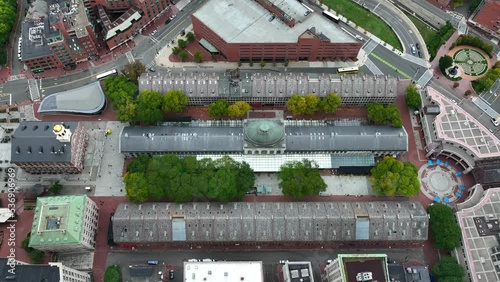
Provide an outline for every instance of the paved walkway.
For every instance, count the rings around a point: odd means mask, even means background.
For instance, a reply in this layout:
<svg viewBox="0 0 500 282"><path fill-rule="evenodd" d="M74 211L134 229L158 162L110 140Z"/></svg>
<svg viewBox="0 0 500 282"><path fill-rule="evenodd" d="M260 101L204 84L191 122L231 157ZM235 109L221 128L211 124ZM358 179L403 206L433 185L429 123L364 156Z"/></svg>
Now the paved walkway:
<svg viewBox="0 0 500 282"><path fill-rule="evenodd" d="M426 164L419 168L419 176L421 183L421 190L425 196L426 196L433 201L437 195L439 198L439 202L443 202L445 197L449 199L449 203L453 203L462 197L456 197L456 192L459 191L459 186L463 184L460 177L456 176L457 172L453 167L441 165L432 165Z"/></svg>

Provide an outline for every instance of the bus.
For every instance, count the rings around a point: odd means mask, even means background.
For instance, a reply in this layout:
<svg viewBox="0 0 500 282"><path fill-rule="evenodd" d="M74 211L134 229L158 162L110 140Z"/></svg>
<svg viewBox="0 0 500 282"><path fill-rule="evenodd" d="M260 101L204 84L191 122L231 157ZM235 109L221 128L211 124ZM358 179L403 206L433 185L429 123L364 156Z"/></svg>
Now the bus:
<svg viewBox="0 0 500 282"><path fill-rule="evenodd" d="M98 80L101 80L109 76L118 74L117 70L116 69L112 69L112 70L102 73L96 76L97 81Z"/></svg>
<svg viewBox="0 0 500 282"><path fill-rule="evenodd" d="M359 71L359 67L347 67L343 68L338 68L337 71L338 74L344 74L357 73Z"/></svg>
<svg viewBox="0 0 500 282"><path fill-rule="evenodd" d="M339 23L340 19L339 16L337 16L331 13L326 10L324 10L323 13L323 15L332 21L336 23Z"/></svg>

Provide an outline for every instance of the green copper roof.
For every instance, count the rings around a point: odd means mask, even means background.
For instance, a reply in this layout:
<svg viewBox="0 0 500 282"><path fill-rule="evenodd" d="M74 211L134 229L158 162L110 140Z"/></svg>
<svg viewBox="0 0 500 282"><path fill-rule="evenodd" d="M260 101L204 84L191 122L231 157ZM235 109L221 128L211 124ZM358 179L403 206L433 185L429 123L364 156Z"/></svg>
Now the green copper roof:
<svg viewBox="0 0 500 282"><path fill-rule="evenodd" d="M284 126L282 122L278 120L257 119L255 120L248 120L246 125L244 129L245 133L245 139L255 145L260 146L271 146L283 140L285 132Z"/></svg>
<svg viewBox="0 0 500 282"><path fill-rule="evenodd" d="M31 233L31 237L29 246L35 248L38 246L66 245L79 244L82 237L82 226L84 223L84 213L87 199L87 195L75 195L73 196L43 197L38 197Z"/></svg>

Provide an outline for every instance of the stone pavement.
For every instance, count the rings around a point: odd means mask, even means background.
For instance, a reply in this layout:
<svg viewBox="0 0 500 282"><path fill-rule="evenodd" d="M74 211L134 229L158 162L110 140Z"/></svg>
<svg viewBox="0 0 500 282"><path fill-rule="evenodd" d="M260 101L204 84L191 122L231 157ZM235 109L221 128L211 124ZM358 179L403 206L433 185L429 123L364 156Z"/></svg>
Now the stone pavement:
<svg viewBox="0 0 500 282"><path fill-rule="evenodd" d="M437 195L442 203L446 196L451 204L459 199L455 194L459 189L459 185L463 185L461 178L456 175L457 172L455 168L450 166L447 167L442 164L440 165L435 165L431 166L427 164L421 166L418 173L421 184L421 190L429 199L433 200ZM461 196L465 198L465 195Z"/></svg>

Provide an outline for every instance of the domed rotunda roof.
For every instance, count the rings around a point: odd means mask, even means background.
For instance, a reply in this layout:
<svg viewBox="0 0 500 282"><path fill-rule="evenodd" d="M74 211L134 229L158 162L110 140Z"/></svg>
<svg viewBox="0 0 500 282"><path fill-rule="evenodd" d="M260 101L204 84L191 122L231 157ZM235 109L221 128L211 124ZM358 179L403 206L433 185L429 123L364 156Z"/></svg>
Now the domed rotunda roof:
<svg viewBox="0 0 500 282"><path fill-rule="evenodd" d="M285 133L284 125L281 121L277 120L257 119L255 120L248 120L245 129L245 139L253 144L257 146L272 146L279 142L283 140Z"/></svg>

